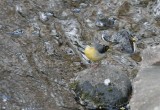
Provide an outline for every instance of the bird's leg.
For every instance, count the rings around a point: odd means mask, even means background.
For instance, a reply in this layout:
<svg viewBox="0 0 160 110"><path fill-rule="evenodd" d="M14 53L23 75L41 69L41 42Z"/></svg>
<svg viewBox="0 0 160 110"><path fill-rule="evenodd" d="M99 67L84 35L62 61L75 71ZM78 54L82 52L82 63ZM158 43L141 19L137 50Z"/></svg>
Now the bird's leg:
<svg viewBox="0 0 160 110"><path fill-rule="evenodd" d="M94 69L96 69L100 66L101 62L99 60L98 62L94 63L96 62L92 62L90 67Z"/></svg>

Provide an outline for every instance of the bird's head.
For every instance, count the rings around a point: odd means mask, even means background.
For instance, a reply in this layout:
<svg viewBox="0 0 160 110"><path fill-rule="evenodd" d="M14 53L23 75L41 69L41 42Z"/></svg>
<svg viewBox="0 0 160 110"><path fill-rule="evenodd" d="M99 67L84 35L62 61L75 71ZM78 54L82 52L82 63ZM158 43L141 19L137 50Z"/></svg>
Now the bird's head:
<svg viewBox="0 0 160 110"><path fill-rule="evenodd" d="M104 45L105 52L106 50L107 52L110 47L107 45Z"/></svg>

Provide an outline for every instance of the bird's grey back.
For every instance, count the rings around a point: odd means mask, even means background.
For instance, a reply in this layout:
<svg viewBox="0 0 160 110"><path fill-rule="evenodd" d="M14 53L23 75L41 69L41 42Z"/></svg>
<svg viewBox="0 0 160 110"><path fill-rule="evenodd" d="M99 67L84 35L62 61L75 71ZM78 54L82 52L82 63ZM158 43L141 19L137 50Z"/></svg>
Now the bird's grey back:
<svg viewBox="0 0 160 110"><path fill-rule="evenodd" d="M100 44L94 44L95 48L99 51L98 52L103 54L104 53L109 49L109 46L107 46Z"/></svg>

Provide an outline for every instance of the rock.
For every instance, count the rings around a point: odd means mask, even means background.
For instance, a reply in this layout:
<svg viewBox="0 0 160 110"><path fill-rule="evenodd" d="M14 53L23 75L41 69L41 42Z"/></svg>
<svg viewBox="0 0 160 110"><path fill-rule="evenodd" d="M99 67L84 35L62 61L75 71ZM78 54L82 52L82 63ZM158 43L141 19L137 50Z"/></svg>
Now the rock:
<svg viewBox="0 0 160 110"><path fill-rule="evenodd" d="M160 4L159 0L157 0L157 4L154 6L153 10L153 14L155 18L160 18Z"/></svg>
<svg viewBox="0 0 160 110"><path fill-rule="evenodd" d="M142 70L138 73L138 75L135 79L136 81L134 83L134 90L133 95L130 102L131 110L160 110L160 105L159 107L160 101L160 88L158 84L160 83L159 80L160 82L160 76L159 71L160 73L160 69L157 65L157 67L155 66L151 66L153 67L146 68Z"/></svg>
<svg viewBox="0 0 160 110"><path fill-rule="evenodd" d="M142 59L140 55L140 52L138 52L133 54L132 53L131 57L134 61L138 62L142 61Z"/></svg>
<svg viewBox="0 0 160 110"><path fill-rule="evenodd" d="M85 70L76 74L77 76L73 82L70 84L72 85L71 87L75 93L75 97L77 97L77 101L82 105L86 107L85 108L94 110L97 109L103 108L104 109L118 109L127 104L129 97L131 94L132 86L131 88L131 83L126 74L122 71L117 68L110 66L106 65L108 66L104 66L94 69L93 68ZM110 82L107 86L105 82L107 80L105 79L110 80Z"/></svg>
<svg viewBox="0 0 160 110"><path fill-rule="evenodd" d="M101 30L102 30L106 29L111 28L113 27L115 22L115 18L101 18L103 19L98 19L96 22L96 26Z"/></svg>
<svg viewBox="0 0 160 110"><path fill-rule="evenodd" d="M127 1L125 1L119 8L117 14L119 15L117 16L122 16L127 14L130 10L130 3Z"/></svg>
<svg viewBox="0 0 160 110"><path fill-rule="evenodd" d="M137 46L137 48L145 49L145 44L143 43L138 43Z"/></svg>
<svg viewBox="0 0 160 110"><path fill-rule="evenodd" d="M45 22L49 20L49 17L51 17L55 15L51 12L39 12L39 19L43 22Z"/></svg>
<svg viewBox="0 0 160 110"><path fill-rule="evenodd" d="M142 61L141 68L144 68L149 66L155 63L160 61L160 45L157 46L149 47L144 50L142 54Z"/></svg>
<svg viewBox="0 0 160 110"><path fill-rule="evenodd" d="M6 33L12 36L17 37L18 37L23 35L24 33L25 32L21 29L18 29L12 32L8 32Z"/></svg>
<svg viewBox="0 0 160 110"><path fill-rule="evenodd" d="M128 53L133 53L134 51L134 44L132 43L134 43L131 36L130 32L126 30L122 30L117 33L113 35L112 36L109 41L111 41L111 42L116 44L117 49L123 52Z"/></svg>
<svg viewBox="0 0 160 110"><path fill-rule="evenodd" d="M133 91L133 95L130 102L131 110L160 110L160 92L160 88L158 84L160 83L160 64L159 66L160 58L160 46L156 46L152 47L148 47L145 51L144 49L142 56L143 58L141 68L139 72L138 71L137 76L134 80L133 85L134 87Z"/></svg>
<svg viewBox="0 0 160 110"><path fill-rule="evenodd" d="M73 73L76 73L87 67L85 66L91 62L85 59L83 52L84 47L93 43L96 42L108 45L111 42L105 42L111 38L118 40L115 42L113 40L113 52L107 54L106 59L101 63L108 65L115 65L114 69L109 66L107 70L110 69L114 72L121 66L119 72L128 71L137 68L138 63L132 60L128 54L133 54L134 50L130 38L130 31L133 36L139 38L136 43L144 43L144 45L140 44L136 51L140 52L149 45L159 45L160 41L160 33L159 29L160 25L159 15L159 0L131 0L127 1L119 0L33 0L1 0L0 3L0 68L0 109L13 110L25 109L60 110L83 110L82 106L78 105L75 101L68 87L69 80L74 77ZM115 101L121 98L119 96L123 95L110 77L104 77L103 80L98 81L102 83L93 84L87 80L79 86L85 90L86 88L90 88L97 92L103 92L107 89L104 95L106 97L110 94L109 100L116 97ZM131 72L133 78L136 75L137 71L135 70ZM102 99L100 95L100 102L106 101L107 98ZM100 23L100 27L96 26L96 20ZM90 101L90 107L96 105ZM156 56L152 61L156 60L160 56ZM147 62L142 64L147 67L148 62ZM86 96L86 94L82 94L82 98ZM80 100L81 103L86 102ZM145 2L140 2L141 1L147 1ZM120 51L117 52L118 48ZM102 43L102 38L104 39Z"/></svg>
<svg viewBox="0 0 160 110"><path fill-rule="evenodd" d="M140 0L138 5L145 8L146 7L147 7L150 1L151 0Z"/></svg>
<svg viewBox="0 0 160 110"><path fill-rule="evenodd" d="M101 34L102 39L105 41L109 41L111 37L110 33L108 32L110 31L102 31Z"/></svg>
<svg viewBox="0 0 160 110"><path fill-rule="evenodd" d="M130 76L132 79L136 77L138 72L138 69L134 69L131 71L131 75Z"/></svg>
<svg viewBox="0 0 160 110"><path fill-rule="evenodd" d="M67 107L71 110L71 108L75 108L74 110L78 107L79 108L78 106L73 106L77 104L76 103L72 97L69 91L69 88L67 88L67 83L66 79L62 78L63 77L67 78L69 75L68 73L66 77L63 73L67 73L67 72L69 68L71 73L72 69L68 64L69 67L63 66L61 65L67 65L62 63L65 63L59 59L59 61L54 57L50 58L56 53L52 49L58 50L56 48L52 48L54 44L50 41L51 42L40 42L36 44L37 46L34 47L34 41L32 41L32 45L30 48L30 45L25 45L27 49L23 49L23 47L19 42L15 42L10 38L13 38L6 35L0 35L0 50L1 48L0 57L0 109L3 110L12 110L29 109L33 109L40 110L38 109L51 110L66 110ZM45 43L47 44L42 48L48 52L44 53L43 54L43 49L38 50L37 52L33 52L35 48L36 49L41 48ZM75 67L79 67L75 65L74 66L74 71L75 71L79 70ZM62 69L58 68L62 66ZM51 68L53 69L48 69ZM68 69L63 69L66 68ZM67 70L66 72L64 71ZM69 105L72 104L74 105Z"/></svg>

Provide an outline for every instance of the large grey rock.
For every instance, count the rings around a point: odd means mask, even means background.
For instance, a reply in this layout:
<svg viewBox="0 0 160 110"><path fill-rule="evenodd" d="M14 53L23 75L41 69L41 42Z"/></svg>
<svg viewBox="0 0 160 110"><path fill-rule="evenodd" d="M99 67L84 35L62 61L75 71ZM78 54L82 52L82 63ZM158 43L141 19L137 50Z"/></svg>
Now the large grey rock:
<svg viewBox="0 0 160 110"><path fill-rule="evenodd" d="M90 109L96 109L100 108L107 109L112 110L110 109L115 109L115 110L120 108L126 104L131 94L131 83L126 74L121 70L115 67L107 65L105 65L95 69L94 68L88 69L84 71L77 73L77 76L75 80L72 84L72 87L79 102L81 104L87 108ZM107 81L108 83L108 84L106 83Z"/></svg>
<svg viewBox="0 0 160 110"><path fill-rule="evenodd" d="M104 36L104 39L107 41L109 41L115 44L116 44L117 49L123 52L128 53L133 53L134 51L134 44L133 44L131 32L130 32L126 30L122 30L120 31L114 35L110 36L112 37L108 36Z"/></svg>
<svg viewBox="0 0 160 110"><path fill-rule="evenodd" d="M160 79L160 68L159 66L155 67L157 66L151 66L153 67L146 68L142 70L138 73L139 75L137 77L135 82L134 83L134 89L133 96L130 103L131 103L131 110L160 110L160 85L159 87Z"/></svg>
<svg viewBox="0 0 160 110"><path fill-rule="evenodd" d="M131 108L131 110L160 110L160 85L159 87L160 79L160 62L159 64L160 58L160 46L153 46L155 47L150 47L146 49L143 53L143 59L141 69L138 74L133 84L134 88L133 91L133 95L130 102Z"/></svg>

